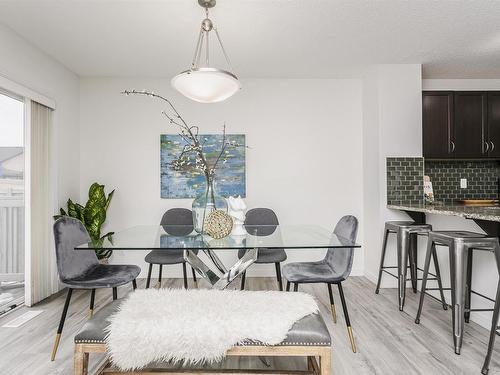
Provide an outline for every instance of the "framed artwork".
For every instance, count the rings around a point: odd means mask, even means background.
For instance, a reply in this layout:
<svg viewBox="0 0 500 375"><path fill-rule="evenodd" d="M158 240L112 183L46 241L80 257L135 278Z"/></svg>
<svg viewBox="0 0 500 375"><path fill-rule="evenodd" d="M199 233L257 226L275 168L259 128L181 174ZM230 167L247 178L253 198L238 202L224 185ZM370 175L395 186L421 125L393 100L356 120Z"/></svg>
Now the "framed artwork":
<svg viewBox="0 0 500 375"><path fill-rule="evenodd" d="M185 165L179 170L174 170L171 165L172 161L181 153L185 143L179 135L163 134L160 138L160 162L161 184L161 198L194 198L205 191L206 186L204 174L190 165ZM225 197L241 195L239 196L246 197L245 146L245 135L239 134L226 134L227 141L234 141L241 146L228 149L224 156L224 161L219 163L217 168L215 181L217 193ZM217 157L221 149L222 143L222 134L209 134L207 135L199 135L199 139L203 145L203 149L209 160L213 163Z"/></svg>

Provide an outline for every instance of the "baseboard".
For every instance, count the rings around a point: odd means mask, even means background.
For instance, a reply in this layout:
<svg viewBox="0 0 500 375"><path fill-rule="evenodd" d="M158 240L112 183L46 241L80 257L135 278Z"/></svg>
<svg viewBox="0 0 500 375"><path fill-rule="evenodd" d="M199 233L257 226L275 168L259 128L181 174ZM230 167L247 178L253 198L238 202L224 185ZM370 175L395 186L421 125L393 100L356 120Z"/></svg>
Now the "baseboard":
<svg viewBox="0 0 500 375"><path fill-rule="evenodd" d="M385 274L383 274L380 287L381 289L392 288L397 288L397 279L394 278L389 275ZM378 280L378 273L366 272L366 270L364 276L370 281L374 284L376 285L376 284Z"/></svg>
<svg viewBox="0 0 500 375"><path fill-rule="evenodd" d="M378 277L379 276L371 272L368 272L365 270L364 276L370 281L376 284Z"/></svg>
<svg viewBox="0 0 500 375"><path fill-rule="evenodd" d="M472 311L470 320L476 323L486 329L490 330L492 323L492 313L484 312L473 312Z"/></svg>
<svg viewBox="0 0 500 375"><path fill-rule="evenodd" d="M356 267L351 270L351 276L365 276L365 273L363 268L361 267Z"/></svg>

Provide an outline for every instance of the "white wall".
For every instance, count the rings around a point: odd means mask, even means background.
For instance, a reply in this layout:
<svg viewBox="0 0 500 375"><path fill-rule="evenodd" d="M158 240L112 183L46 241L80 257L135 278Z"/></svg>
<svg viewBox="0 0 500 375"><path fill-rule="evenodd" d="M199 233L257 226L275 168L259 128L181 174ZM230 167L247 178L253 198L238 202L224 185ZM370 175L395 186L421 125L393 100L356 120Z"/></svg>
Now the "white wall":
<svg viewBox="0 0 500 375"><path fill-rule="evenodd" d="M383 227L386 220L409 219L405 214L395 211L386 209L386 158L396 156L421 156L421 64L409 64L407 65L384 65L374 66L366 71L363 80L363 162L364 188L363 193L364 201L363 205L366 225L364 234L365 274L374 283L377 279L380 259ZM394 287L395 283L390 277L384 277L382 287ZM394 252L389 250L387 254L387 263L395 261ZM395 244L392 239L388 244L390 249L395 249Z"/></svg>
<svg viewBox="0 0 500 375"><path fill-rule="evenodd" d="M55 100L57 107L53 114L53 138L56 179L57 200L56 205L63 204L69 196L79 196L79 143L78 138L79 116L79 78L61 64L32 45L8 28L0 24L0 45L2 49L2 55L0 59L0 74L9 79Z"/></svg>
<svg viewBox="0 0 500 375"><path fill-rule="evenodd" d="M81 197L83 201L89 185L94 181L104 183L108 189L117 189L109 211L107 230L118 230L139 224L157 224L165 210L172 207L190 207L192 199L170 200L160 198L159 175L159 134L176 132L160 114L164 106L151 98L119 95L120 91L133 88L140 89L146 88L171 98L188 121L200 126L202 132L217 133L225 121L229 132L247 134L247 201L249 207L266 206L274 208L283 224L313 223L331 229L342 215L353 214L360 218L361 225L359 239L363 239L362 200L362 89L360 80L317 80L253 79L244 81L242 91L224 103L205 105L190 101L173 92L167 79L85 79L81 79L81 165ZM289 260L308 260L323 257L323 251L288 251ZM127 255L117 250L113 262L136 262L146 269L142 260L144 253ZM363 250L357 250L353 272L361 274L363 265ZM256 266L249 273L255 275L274 274L274 267ZM180 266L165 270L167 274L180 276Z"/></svg>

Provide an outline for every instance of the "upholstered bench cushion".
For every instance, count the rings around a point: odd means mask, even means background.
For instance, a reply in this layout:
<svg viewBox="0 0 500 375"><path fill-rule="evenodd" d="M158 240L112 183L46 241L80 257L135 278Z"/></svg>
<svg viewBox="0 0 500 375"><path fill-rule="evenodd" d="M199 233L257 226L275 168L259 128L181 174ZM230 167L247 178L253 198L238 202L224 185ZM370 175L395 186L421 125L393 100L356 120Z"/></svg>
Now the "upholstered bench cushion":
<svg viewBox="0 0 500 375"><path fill-rule="evenodd" d="M288 333L287 337L283 342L278 345L282 346L331 346L331 339L325 323L319 314L313 314L303 318L294 324L292 328ZM92 318L87 321L83 327L75 337L75 344L90 343L105 343L105 329L109 324L107 318L117 310L121 301L117 300L107 305L97 312ZM253 341L240 344L243 346L258 345L262 345L261 343Z"/></svg>

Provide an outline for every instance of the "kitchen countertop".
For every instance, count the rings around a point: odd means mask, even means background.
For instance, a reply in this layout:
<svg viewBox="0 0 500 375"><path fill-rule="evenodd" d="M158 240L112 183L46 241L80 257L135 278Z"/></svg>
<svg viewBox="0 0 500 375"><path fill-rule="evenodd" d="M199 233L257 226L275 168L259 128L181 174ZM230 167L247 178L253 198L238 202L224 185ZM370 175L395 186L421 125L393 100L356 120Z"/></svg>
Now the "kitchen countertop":
<svg viewBox="0 0 500 375"><path fill-rule="evenodd" d="M429 204L425 204L391 204L387 205L387 208L405 211L417 212L462 217L468 219L489 221L500 222L500 206L484 206L474 205L452 204L441 203Z"/></svg>

